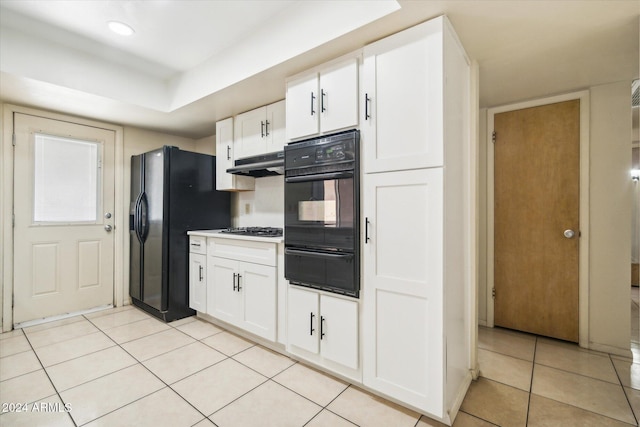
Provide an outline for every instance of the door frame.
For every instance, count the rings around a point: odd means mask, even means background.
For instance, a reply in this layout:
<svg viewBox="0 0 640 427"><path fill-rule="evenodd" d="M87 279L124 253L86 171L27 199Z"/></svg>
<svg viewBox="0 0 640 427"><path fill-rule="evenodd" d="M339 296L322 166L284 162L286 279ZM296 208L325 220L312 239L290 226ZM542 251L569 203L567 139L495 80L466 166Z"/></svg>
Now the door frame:
<svg viewBox="0 0 640 427"><path fill-rule="evenodd" d="M494 129L494 118L496 114L517 110L573 100L580 100L580 169L579 173L580 187L579 217L580 225L579 258L579 345L586 348L589 344L589 202L589 129L590 105L589 90L531 100L487 109L487 230L487 281L486 299L487 309L487 327L494 327L494 300L491 292L495 285L494 278L494 171L494 146L492 142L492 136Z"/></svg>
<svg viewBox="0 0 640 427"><path fill-rule="evenodd" d="M2 333L13 329L13 268L14 257L13 248L14 244L13 221L14 199L13 195L14 183L13 145L14 113L20 113L55 120L104 129L113 131L115 137L114 178L115 176L114 195L114 275L113 306L120 306L124 304L124 246L127 219L124 214L125 210L124 201L124 150L123 127L111 124L77 117L9 104L4 104L2 116L0 120L1 136L0 188L2 192L0 196L0 214L3 219L0 228L0 247L2 251L0 262L0 282Z"/></svg>

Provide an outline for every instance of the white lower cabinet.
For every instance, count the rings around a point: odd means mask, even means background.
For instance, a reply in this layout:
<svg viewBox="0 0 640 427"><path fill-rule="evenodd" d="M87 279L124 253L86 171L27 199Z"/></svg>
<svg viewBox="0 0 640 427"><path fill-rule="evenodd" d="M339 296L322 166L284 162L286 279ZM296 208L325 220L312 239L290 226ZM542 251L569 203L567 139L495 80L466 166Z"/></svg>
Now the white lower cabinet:
<svg viewBox="0 0 640 427"><path fill-rule="evenodd" d="M263 251L270 253L273 246L273 265L267 265L216 256L216 252L228 254L237 251L239 257L243 256L243 244L222 239L215 239L220 243L216 244L209 242L208 247L213 250L207 255L207 314L259 336L272 341L276 341L277 329L277 282L275 260L275 244L263 243L268 248ZM262 244L255 242L244 242L248 255L252 250L261 253Z"/></svg>
<svg viewBox="0 0 640 427"><path fill-rule="evenodd" d="M288 350L292 353L351 377L357 377L359 366L358 302L345 298L296 287L289 285L288 298Z"/></svg>
<svg viewBox="0 0 640 427"><path fill-rule="evenodd" d="M197 311L206 312L206 254L190 253L189 258L189 307Z"/></svg>
<svg viewBox="0 0 640 427"><path fill-rule="evenodd" d="M206 282L206 239L200 236L189 236L189 307L200 312L206 312L207 295Z"/></svg>

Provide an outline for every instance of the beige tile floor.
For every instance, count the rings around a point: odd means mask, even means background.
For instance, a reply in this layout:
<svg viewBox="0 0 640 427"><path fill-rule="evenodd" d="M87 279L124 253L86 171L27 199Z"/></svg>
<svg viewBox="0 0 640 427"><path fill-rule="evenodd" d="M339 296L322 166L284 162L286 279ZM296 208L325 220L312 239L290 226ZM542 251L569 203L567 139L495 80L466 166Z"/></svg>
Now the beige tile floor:
<svg viewBox="0 0 640 427"><path fill-rule="evenodd" d="M194 317L164 324L130 305L0 334L0 403L19 403L27 412L7 412L0 415L0 426L222 426L329 426L440 427L439 423L312 369ZM481 377L471 385L454 426L636 426L640 411L640 341L638 337L638 293L636 287L632 309L634 325L632 341L633 359L585 350L563 342L500 329L480 328L478 353Z"/></svg>

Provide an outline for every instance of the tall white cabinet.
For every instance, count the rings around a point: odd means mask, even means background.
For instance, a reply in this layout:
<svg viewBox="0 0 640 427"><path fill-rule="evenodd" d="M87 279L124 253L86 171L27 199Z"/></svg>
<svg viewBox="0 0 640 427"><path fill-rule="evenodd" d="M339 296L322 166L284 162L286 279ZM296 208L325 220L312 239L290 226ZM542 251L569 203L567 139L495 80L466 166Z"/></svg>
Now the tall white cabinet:
<svg viewBox="0 0 640 427"><path fill-rule="evenodd" d="M470 87L470 71L468 59L447 19L440 17L364 47L363 84L361 90L361 144L363 152L363 222L367 239L363 244L363 382L367 387L406 403L450 424L460 405L471 379L469 297L469 205L468 170Z"/></svg>

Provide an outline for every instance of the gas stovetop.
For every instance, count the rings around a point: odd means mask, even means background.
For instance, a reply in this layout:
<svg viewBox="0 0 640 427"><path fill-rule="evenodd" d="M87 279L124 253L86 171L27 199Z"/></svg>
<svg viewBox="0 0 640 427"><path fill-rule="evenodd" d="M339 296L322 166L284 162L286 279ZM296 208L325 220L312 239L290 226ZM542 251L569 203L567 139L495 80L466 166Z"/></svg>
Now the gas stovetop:
<svg viewBox="0 0 640 427"><path fill-rule="evenodd" d="M219 232L223 233L227 233L231 234L252 236L269 237L281 237L283 234L283 228L267 227L240 227L238 228L228 228Z"/></svg>

